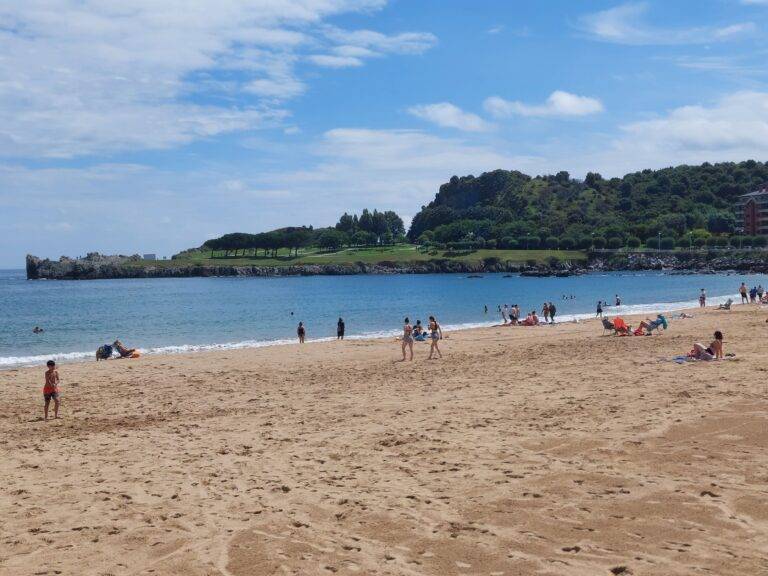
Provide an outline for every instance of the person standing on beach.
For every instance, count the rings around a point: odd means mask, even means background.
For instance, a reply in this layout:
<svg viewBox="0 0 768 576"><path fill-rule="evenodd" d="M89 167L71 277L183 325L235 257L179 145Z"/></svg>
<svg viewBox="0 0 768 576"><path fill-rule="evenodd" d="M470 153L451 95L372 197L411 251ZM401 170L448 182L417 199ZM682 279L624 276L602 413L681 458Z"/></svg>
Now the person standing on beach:
<svg viewBox="0 0 768 576"><path fill-rule="evenodd" d="M602 301L598 301L597 306L596 313L596 317L598 317L602 318L603 314L603 312Z"/></svg>
<svg viewBox="0 0 768 576"><path fill-rule="evenodd" d="M429 328L431 344L430 353L428 359L433 359L433 354L436 350L439 358L443 358L438 344L439 340L443 337L441 328L434 316L429 316Z"/></svg>
<svg viewBox="0 0 768 576"><path fill-rule="evenodd" d="M549 323L549 314L550 316L549 304L545 301L542 307L542 315L544 318L545 323Z"/></svg>
<svg viewBox="0 0 768 576"><path fill-rule="evenodd" d="M555 320L556 308L553 302L549 302L549 314L551 323L554 324Z"/></svg>
<svg viewBox="0 0 768 576"><path fill-rule="evenodd" d="M343 340L344 338L345 329L345 325L344 321L341 317L338 319L337 326L337 339Z"/></svg>
<svg viewBox="0 0 768 576"><path fill-rule="evenodd" d="M303 322L299 322L299 324L297 328L297 334L299 341L300 344L303 344L305 342L305 338L306 332Z"/></svg>
<svg viewBox="0 0 768 576"><path fill-rule="evenodd" d="M44 400L44 419L48 421L49 405L52 398L54 401L54 418L58 419L58 415L60 404L60 392L59 388L60 378L54 361L50 359L47 363L47 369L45 373L45 382L43 390Z"/></svg>
<svg viewBox="0 0 768 576"><path fill-rule="evenodd" d="M615 296L615 304L617 307L621 306L621 299L617 293Z"/></svg>
<svg viewBox="0 0 768 576"><path fill-rule="evenodd" d="M702 288L700 293L699 300L700 307L703 308L706 306L706 293L704 288Z"/></svg>
<svg viewBox="0 0 768 576"><path fill-rule="evenodd" d="M409 360L412 361L413 359L413 345L414 341L413 334L413 328L411 325L408 316L404 320L403 332L402 341L402 362L406 361L406 349L410 351Z"/></svg>
<svg viewBox="0 0 768 576"><path fill-rule="evenodd" d="M508 319L509 309L507 304L504 304L503 308L501 309L501 313L503 320L503 324L507 324Z"/></svg>
<svg viewBox="0 0 768 576"><path fill-rule="evenodd" d="M739 290L741 298L741 303L744 304L748 303L748 295L747 297L748 290L745 283L743 281L740 286Z"/></svg>

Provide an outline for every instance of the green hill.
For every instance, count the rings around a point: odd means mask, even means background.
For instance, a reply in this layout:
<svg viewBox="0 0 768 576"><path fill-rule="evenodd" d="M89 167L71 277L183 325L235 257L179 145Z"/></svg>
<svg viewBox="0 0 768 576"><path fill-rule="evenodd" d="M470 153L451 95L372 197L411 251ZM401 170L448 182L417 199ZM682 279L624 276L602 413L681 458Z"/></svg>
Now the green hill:
<svg viewBox="0 0 768 576"><path fill-rule="evenodd" d="M727 244L727 237L738 231L734 211L736 197L768 183L768 164L750 160L739 163L704 164L635 172L620 178L603 179L599 174L589 173L584 180L572 179L566 171L554 175L531 177L516 171L496 170L478 176L454 177L441 187L434 200L415 216L407 237L413 242L476 245L505 248L533 248L540 246L570 248L635 246L647 242L655 246L660 234L666 245Z"/></svg>

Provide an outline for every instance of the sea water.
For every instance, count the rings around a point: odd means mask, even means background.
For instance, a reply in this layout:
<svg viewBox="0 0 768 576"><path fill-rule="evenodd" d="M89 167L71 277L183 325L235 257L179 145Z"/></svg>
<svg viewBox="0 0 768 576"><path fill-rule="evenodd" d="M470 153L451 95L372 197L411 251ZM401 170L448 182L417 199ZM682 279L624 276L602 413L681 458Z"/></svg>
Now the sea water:
<svg viewBox="0 0 768 576"><path fill-rule="evenodd" d="M525 278L517 275L487 274L475 279L464 274L327 276L272 278L242 277L96 280L86 281L27 281L23 271L0 271L0 368L38 364L52 358L61 361L94 358L96 348L117 339L146 353L171 353L295 343L297 322L306 324L308 341L335 338L338 317L344 318L347 338L388 337L399 333L404 316L427 323L428 315L435 315L446 331L500 323L498 305L518 304L524 313L535 308L540 312L544 300L555 302L559 322L594 317L598 299L612 304L619 294L623 306L606 308L606 314L652 313L696 306L701 287L706 289L710 305L736 297L740 283L768 286L768 276L739 274L683 275L660 272L591 274L566 278ZM34 334L33 327L41 326L45 332Z"/></svg>

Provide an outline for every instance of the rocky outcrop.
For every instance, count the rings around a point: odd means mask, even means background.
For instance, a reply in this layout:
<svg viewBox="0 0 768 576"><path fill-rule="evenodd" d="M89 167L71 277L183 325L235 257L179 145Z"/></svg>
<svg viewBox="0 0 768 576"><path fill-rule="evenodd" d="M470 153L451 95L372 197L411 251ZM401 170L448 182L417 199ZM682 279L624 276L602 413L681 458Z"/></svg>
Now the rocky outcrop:
<svg viewBox="0 0 768 576"><path fill-rule="evenodd" d="M713 273L717 272L736 271L760 273L768 273L768 252L762 251L700 251L702 252L656 253L635 253L591 254L588 267L589 271L628 271L665 270L683 272Z"/></svg>
<svg viewBox="0 0 768 576"><path fill-rule="evenodd" d="M473 274L487 272L519 272L527 268L516 264L499 262L495 259L474 262L446 259L434 259L422 262L404 264L395 262L334 264L270 266L222 266L185 264L168 261L154 265L139 261L136 257L108 256L91 254L81 259L72 259L64 257L57 261L41 259L31 255L26 256L27 279L55 279L59 280L92 279L228 276L299 276L322 275L392 274L463 273Z"/></svg>
<svg viewBox="0 0 768 576"><path fill-rule="evenodd" d="M581 265L561 263L554 267L546 265L530 266L512 262L502 262L495 258L469 262L444 258L437 258L421 262L408 263L382 262L375 264L364 263L270 266L223 266L186 264L175 261L166 261L152 265L141 261L138 256L107 256L93 253L81 259L61 258L57 261L45 260L29 255L26 261L27 279L93 279L238 276L294 276L327 275L457 273L473 274L499 272L520 273L525 276L562 276L601 271L624 271L665 270L684 272L721 272L734 270L768 274L768 252L704 252L698 253L637 253L591 254L588 263Z"/></svg>

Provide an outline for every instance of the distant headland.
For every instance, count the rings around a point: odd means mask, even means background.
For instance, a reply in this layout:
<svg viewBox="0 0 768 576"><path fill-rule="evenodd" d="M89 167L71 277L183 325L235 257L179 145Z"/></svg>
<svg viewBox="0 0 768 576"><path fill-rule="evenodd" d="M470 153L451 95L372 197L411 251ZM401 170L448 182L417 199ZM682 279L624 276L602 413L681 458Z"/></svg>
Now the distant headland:
<svg viewBox="0 0 768 576"><path fill-rule="evenodd" d="M744 270L765 271L765 248L768 243L768 164L751 160L739 163L703 164L637 172L606 180L599 174L589 172L584 180L571 178L567 172L533 177L515 171L497 170L477 176L454 177L441 186L434 200L417 212L407 233L402 219L393 211L363 210L360 215L344 213L335 226L320 229L310 226L290 227L259 233L230 233L174 255L170 260L153 260L135 256L106 256L94 252L78 259L63 257L56 261L27 256L27 277L31 279L147 278L151 277L321 275L457 272L462 273L499 272L566 275L596 269L647 269Z"/></svg>

